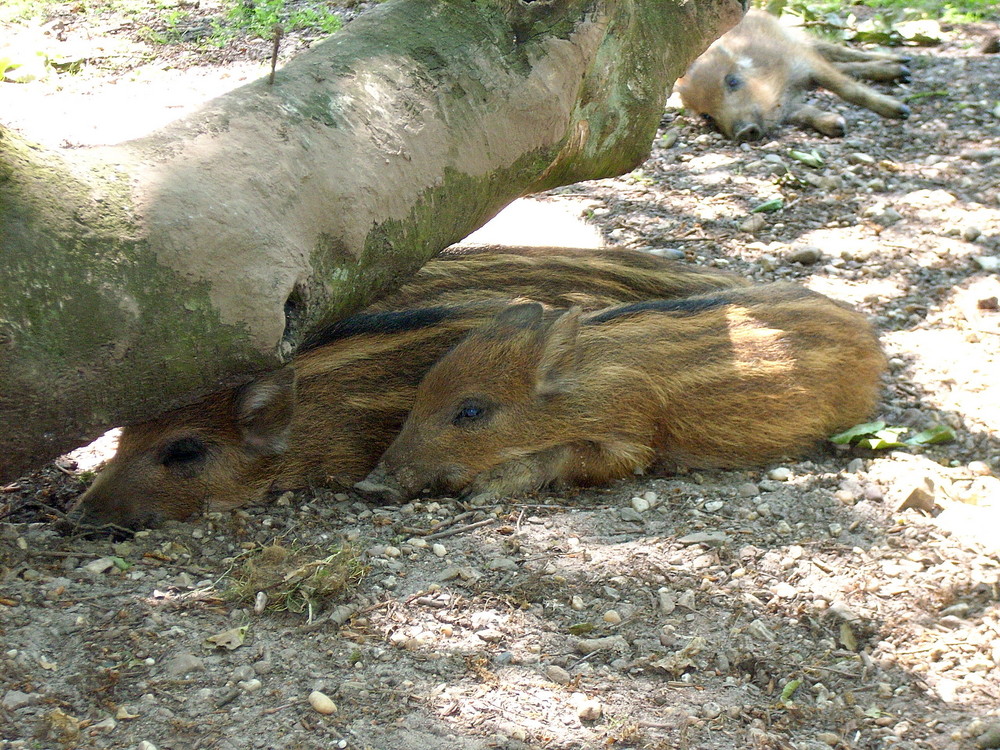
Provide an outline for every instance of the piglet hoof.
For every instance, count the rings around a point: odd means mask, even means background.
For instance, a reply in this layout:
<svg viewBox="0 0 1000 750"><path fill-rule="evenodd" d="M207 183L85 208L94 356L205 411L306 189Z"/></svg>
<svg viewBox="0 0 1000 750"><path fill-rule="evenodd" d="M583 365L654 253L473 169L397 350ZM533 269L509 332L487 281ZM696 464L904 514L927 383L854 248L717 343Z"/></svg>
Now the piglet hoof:
<svg viewBox="0 0 1000 750"><path fill-rule="evenodd" d="M369 499L384 503L397 503L403 501L403 496L400 491L388 485L379 483L366 479L355 483L354 488L360 492L363 496Z"/></svg>
<svg viewBox="0 0 1000 750"><path fill-rule="evenodd" d="M908 119L911 113L910 107L902 103L899 108L899 112L896 119Z"/></svg>
<svg viewBox="0 0 1000 750"><path fill-rule="evenodd" d="M897 80L901 83L905 84L911 82L912 78L910 68L903 66L900 70Z"/></svg>

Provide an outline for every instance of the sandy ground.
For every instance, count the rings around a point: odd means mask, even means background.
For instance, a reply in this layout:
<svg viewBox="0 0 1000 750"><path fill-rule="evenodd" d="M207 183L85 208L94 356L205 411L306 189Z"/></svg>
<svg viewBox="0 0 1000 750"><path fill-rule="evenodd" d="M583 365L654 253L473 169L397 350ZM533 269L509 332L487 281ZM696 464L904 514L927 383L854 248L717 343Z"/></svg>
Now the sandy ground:
<svg viewBox="0 0 1000 750"><path fill-rule="evenodd" d="M1000 250L1000 57L975 51L989 24L950 28L944 45L914 52L914 80L898 93L915 95L911 120L893 124L838 103L852 130L836 141L787 128L772 142L737 147L669 108L648 163L623 178L570 186L515 205L507 223L535 240L545 229L583 244L622 244L735 270L761 281L790 278L860 307L875 319L892 364L879 416L915 430L947 423L958 439L934 448L859 454L829 449L808 459L745 471L642 478L575 495L519 497L494 507L467 507L455 499L430 497L402 506L379 507L325 490L285 495L271 505L173 524L118 541L58 535L51 522L81 489L85 457L107 455L107 444L2 489L0 519L0 748L502 748L1000 748L1000 330L996 260ZM111 70L95 69L19 86L0 84L0 119L48 146L67 148L137 136L262 73L260 51L206 64L190 50ZM336 554L356 556L346 591L288 611L262 610L254 585L238 587L246 572L272 566L280 579ZM130 59L150 51L133 37L79 23L67 37ZM750 214L753 207L780 194L786 207L774 214ZM824 165L807 168L788 154L816 149Z"/></svg>

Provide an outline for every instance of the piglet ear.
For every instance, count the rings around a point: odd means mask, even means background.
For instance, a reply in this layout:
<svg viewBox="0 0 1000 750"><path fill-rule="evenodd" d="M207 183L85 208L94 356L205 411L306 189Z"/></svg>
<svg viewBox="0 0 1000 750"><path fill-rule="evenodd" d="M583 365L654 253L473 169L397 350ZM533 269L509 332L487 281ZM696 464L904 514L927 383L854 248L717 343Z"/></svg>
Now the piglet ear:
<svg viewBox="0 0 1000 750"><path fill-rule="evenodd" d="M287 366L281 369L261 376L241 388L236 396L234 404L235 419L246 447L253 452L263 455L276 455L286 451L294 410L296 391L296 375L293 367Z"/></svg>
<svg viewBox="0 0 1000 750"><path fill-rule="evenodd" d="M496 316L495 323L500 326L509 326L526 329L536 329L540 327L542 321L543 309L542 305L536 302L513 304L506 308Z"/></svg>
<svg viewBox="0 0 1000 750"><path fill-rule="evenodd" d="M542 343L542 351L537 373L536 392L541 396L553 395L567 391L572 386L578 367L579 343L579 331L581 312L580 307L574 307L557 318L545 332Z"/></svg>

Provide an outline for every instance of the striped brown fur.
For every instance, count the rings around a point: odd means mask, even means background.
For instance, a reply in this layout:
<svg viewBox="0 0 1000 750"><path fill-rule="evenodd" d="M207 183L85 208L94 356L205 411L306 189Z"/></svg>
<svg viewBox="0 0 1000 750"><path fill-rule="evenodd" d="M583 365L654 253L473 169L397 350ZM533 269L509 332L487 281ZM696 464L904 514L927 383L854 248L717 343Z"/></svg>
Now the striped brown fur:
<svg viewBox="0 0 1000 750"><path fill-rule="evenodd" d="M329 327L310 348L294 357L293 366L261 377L239 389L222 392L151 421L124 428L116 455L77 504L86 520L134 527L168 518L184 518L203 509L225 509L260 500L271 490L300 488L312 484L355 482L369 472L403 423L421 377L445 351L507 304L503 299L527 295L551 305L580 300L590 307L654 296L680 295L745 284L739 277L655 258L632 251L555 255L484 253L432 262L394 298L402 305L443 300L449 302L500 297L490 302L379 312L379 306Z"/></svg>
<svg viewBox="0 0 1000 750"><path fill-rule="evenodd" d="M598 484L657 467L737 467L763 463L805 451L824 437L867 418L875 406L885 361L874 333L863 315L819 294L787 283L738 289L678 301L639 303L583 316L578 308L553 318L535 304L512 305L447 353L429 372L417 391L414 407L401 432L371 475L358 487L393 497L410 495L427 486L478 493L510 494L553 484Z"/></svg>

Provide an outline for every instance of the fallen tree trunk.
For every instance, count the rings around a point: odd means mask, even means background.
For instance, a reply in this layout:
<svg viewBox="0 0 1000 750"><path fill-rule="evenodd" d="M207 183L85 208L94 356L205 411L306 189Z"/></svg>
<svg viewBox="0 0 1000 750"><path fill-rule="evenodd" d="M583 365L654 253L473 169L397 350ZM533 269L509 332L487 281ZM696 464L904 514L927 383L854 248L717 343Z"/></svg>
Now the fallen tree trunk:
<svg viewBox="0 0 1000 750"><path fill-rule="evenodd" d="M273 85L258 80L208 104L201 111L148 137L113 146L62 152L44 151L0 127L0 475L5 480L88 440L110 426L144 418L284 362L317 326L355 310L477 227L518 196L564 184L627 172L646 158L668 88L690 61L740 17L736 0L391 0L280 69Z"/></svg>

